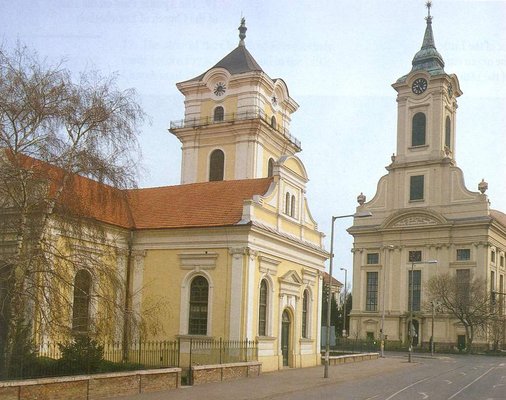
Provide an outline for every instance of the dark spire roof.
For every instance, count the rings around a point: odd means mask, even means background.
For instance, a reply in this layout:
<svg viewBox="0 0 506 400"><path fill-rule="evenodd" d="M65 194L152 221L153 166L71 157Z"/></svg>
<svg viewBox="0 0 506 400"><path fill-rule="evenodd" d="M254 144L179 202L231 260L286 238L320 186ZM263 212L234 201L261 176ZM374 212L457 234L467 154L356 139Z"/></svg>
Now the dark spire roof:
<svg viewBox="0 0 506 400"><path fill-rule="evenodd" d="M244 40L246 37L246 32L245 19L242 17L240 26L238 29L240 33L239 36L240 39L239 44L236 48L217 63L210 69L219 68L225 68L231 75L235 75L248 72L255 71L263 72L262 68L259 65L250 53L246 48ZM203 76L207 73L207 71L197 77L189 80L191 81L202 80Z"/></svg>
<svg viewBox="0 0 506 400"><path fill-rule="evenodd" d="M442 56L436 49L432 27L432 16L430 15L431 1L429 0L426 4L428 10L428 14L426 18L426 28L421 49L416 53L412 61L412 68L411 72L421 70L427 71L429 74L434 75L444 74L444 62ZM401 81L405 81L406 75L398 80Z"/></svg>

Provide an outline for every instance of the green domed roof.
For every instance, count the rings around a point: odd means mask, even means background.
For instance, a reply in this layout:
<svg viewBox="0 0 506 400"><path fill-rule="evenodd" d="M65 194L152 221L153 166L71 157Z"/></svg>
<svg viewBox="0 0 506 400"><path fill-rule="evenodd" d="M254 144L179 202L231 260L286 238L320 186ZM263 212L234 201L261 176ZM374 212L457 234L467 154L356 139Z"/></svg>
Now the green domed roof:
<svg viewBox="0 0 506 400"><path fill-rule="evenodd" d="M427 24L421 49L416 53L412 61L412 68L410 73L421 70L427 72L431 75L436 75L445 74L444 67L445 64L441 55L436 49L432 27L432 17L430 13L431 2L427 1L428 15L426 18ZM399 78L397 82L404 82L409 74Z"/></svg>

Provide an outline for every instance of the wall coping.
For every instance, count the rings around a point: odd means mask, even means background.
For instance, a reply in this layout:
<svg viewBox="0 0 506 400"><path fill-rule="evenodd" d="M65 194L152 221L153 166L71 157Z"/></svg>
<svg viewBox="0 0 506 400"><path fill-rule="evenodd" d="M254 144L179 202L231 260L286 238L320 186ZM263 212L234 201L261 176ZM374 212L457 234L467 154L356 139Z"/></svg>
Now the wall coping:
<svg viewBox="0 0 506 400"><path fill-rule="evenodd" d="M160 369L137 370L131 371L115 372L107 373L82 375L55 377L22 380L2 381L0 383L0 388L5 387L27 386L41 384L61 383L68 382L82 381L98 379L102 379L120 377L125 377L139 375L153 375L167 373L180 373L182 368L162 368Z"/></svg>
<svg viewBox="0 0 506 400"><path fill-rule="evenodd" d="M233 367L250 366L254 366L261 365L262 363L258 361L252 361L248 362L226 363L222 364L204 365L196 365L191 367L192 370L202 370L209 369L228 368Z"/></svg>
<svg viewBox="0 0 506 400"><path fill-rule="evenodd" d="M329 356L329 359L333 359L350 358L354 358L366 356L378 356L379 358L379 354L378 352L375 352L371 353L363 353L351 354L336 356ZM326 359L325 358L324 354L321 358L324 359Z"/></svg>

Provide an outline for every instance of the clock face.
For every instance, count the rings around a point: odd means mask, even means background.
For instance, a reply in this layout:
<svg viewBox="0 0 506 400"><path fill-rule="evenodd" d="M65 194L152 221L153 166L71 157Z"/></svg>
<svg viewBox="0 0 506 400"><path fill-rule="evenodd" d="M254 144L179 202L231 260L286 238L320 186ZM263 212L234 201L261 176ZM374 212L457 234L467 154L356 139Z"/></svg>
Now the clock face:
<svg viewBox="0 0 506 400"><path fill-rule="evenodd" d="M426 79L422 78L419 78L415 80L412 85L412 92L415 94L420 94L424 92L427 88L428 84Z"/></svg>
<svg viewBox="0 0 506 400"><path fill-rule="evenodd" d="M222 96L224 93L225 95L226 87L226 86L224 82L219 82L215 85L213 93L217 96Z"/></svg>
<svg viewBox="0 0 506 400"><path fill-rule="evenodd" d="M453 95L453 88L451 84L449 84L447 90L448 96L451 98Z"/></svg>

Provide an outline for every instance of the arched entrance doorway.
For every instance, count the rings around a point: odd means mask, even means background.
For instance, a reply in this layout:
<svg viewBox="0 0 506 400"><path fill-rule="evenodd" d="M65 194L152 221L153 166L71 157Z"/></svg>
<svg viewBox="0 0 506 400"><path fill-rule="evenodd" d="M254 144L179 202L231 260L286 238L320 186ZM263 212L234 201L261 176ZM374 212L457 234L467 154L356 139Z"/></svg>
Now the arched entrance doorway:
<svg viewBox="0 0 506 400"><path fill-rule="evenodd" d="M289 312L286 310L284 310L282 316L281 344L282 355L283 359L283 366L289 366L289 360L290 338L290 332L291 320Z"/></svg>
<svg viewBox="0 0 506 400"><path fill-rule="evenodd" d="M419 321L413 318L412 323L411 332L409 332L410 326L411 324L408 323L408 336L411 340L411 342L414 347L418 346L419 342Z"/></svg>

